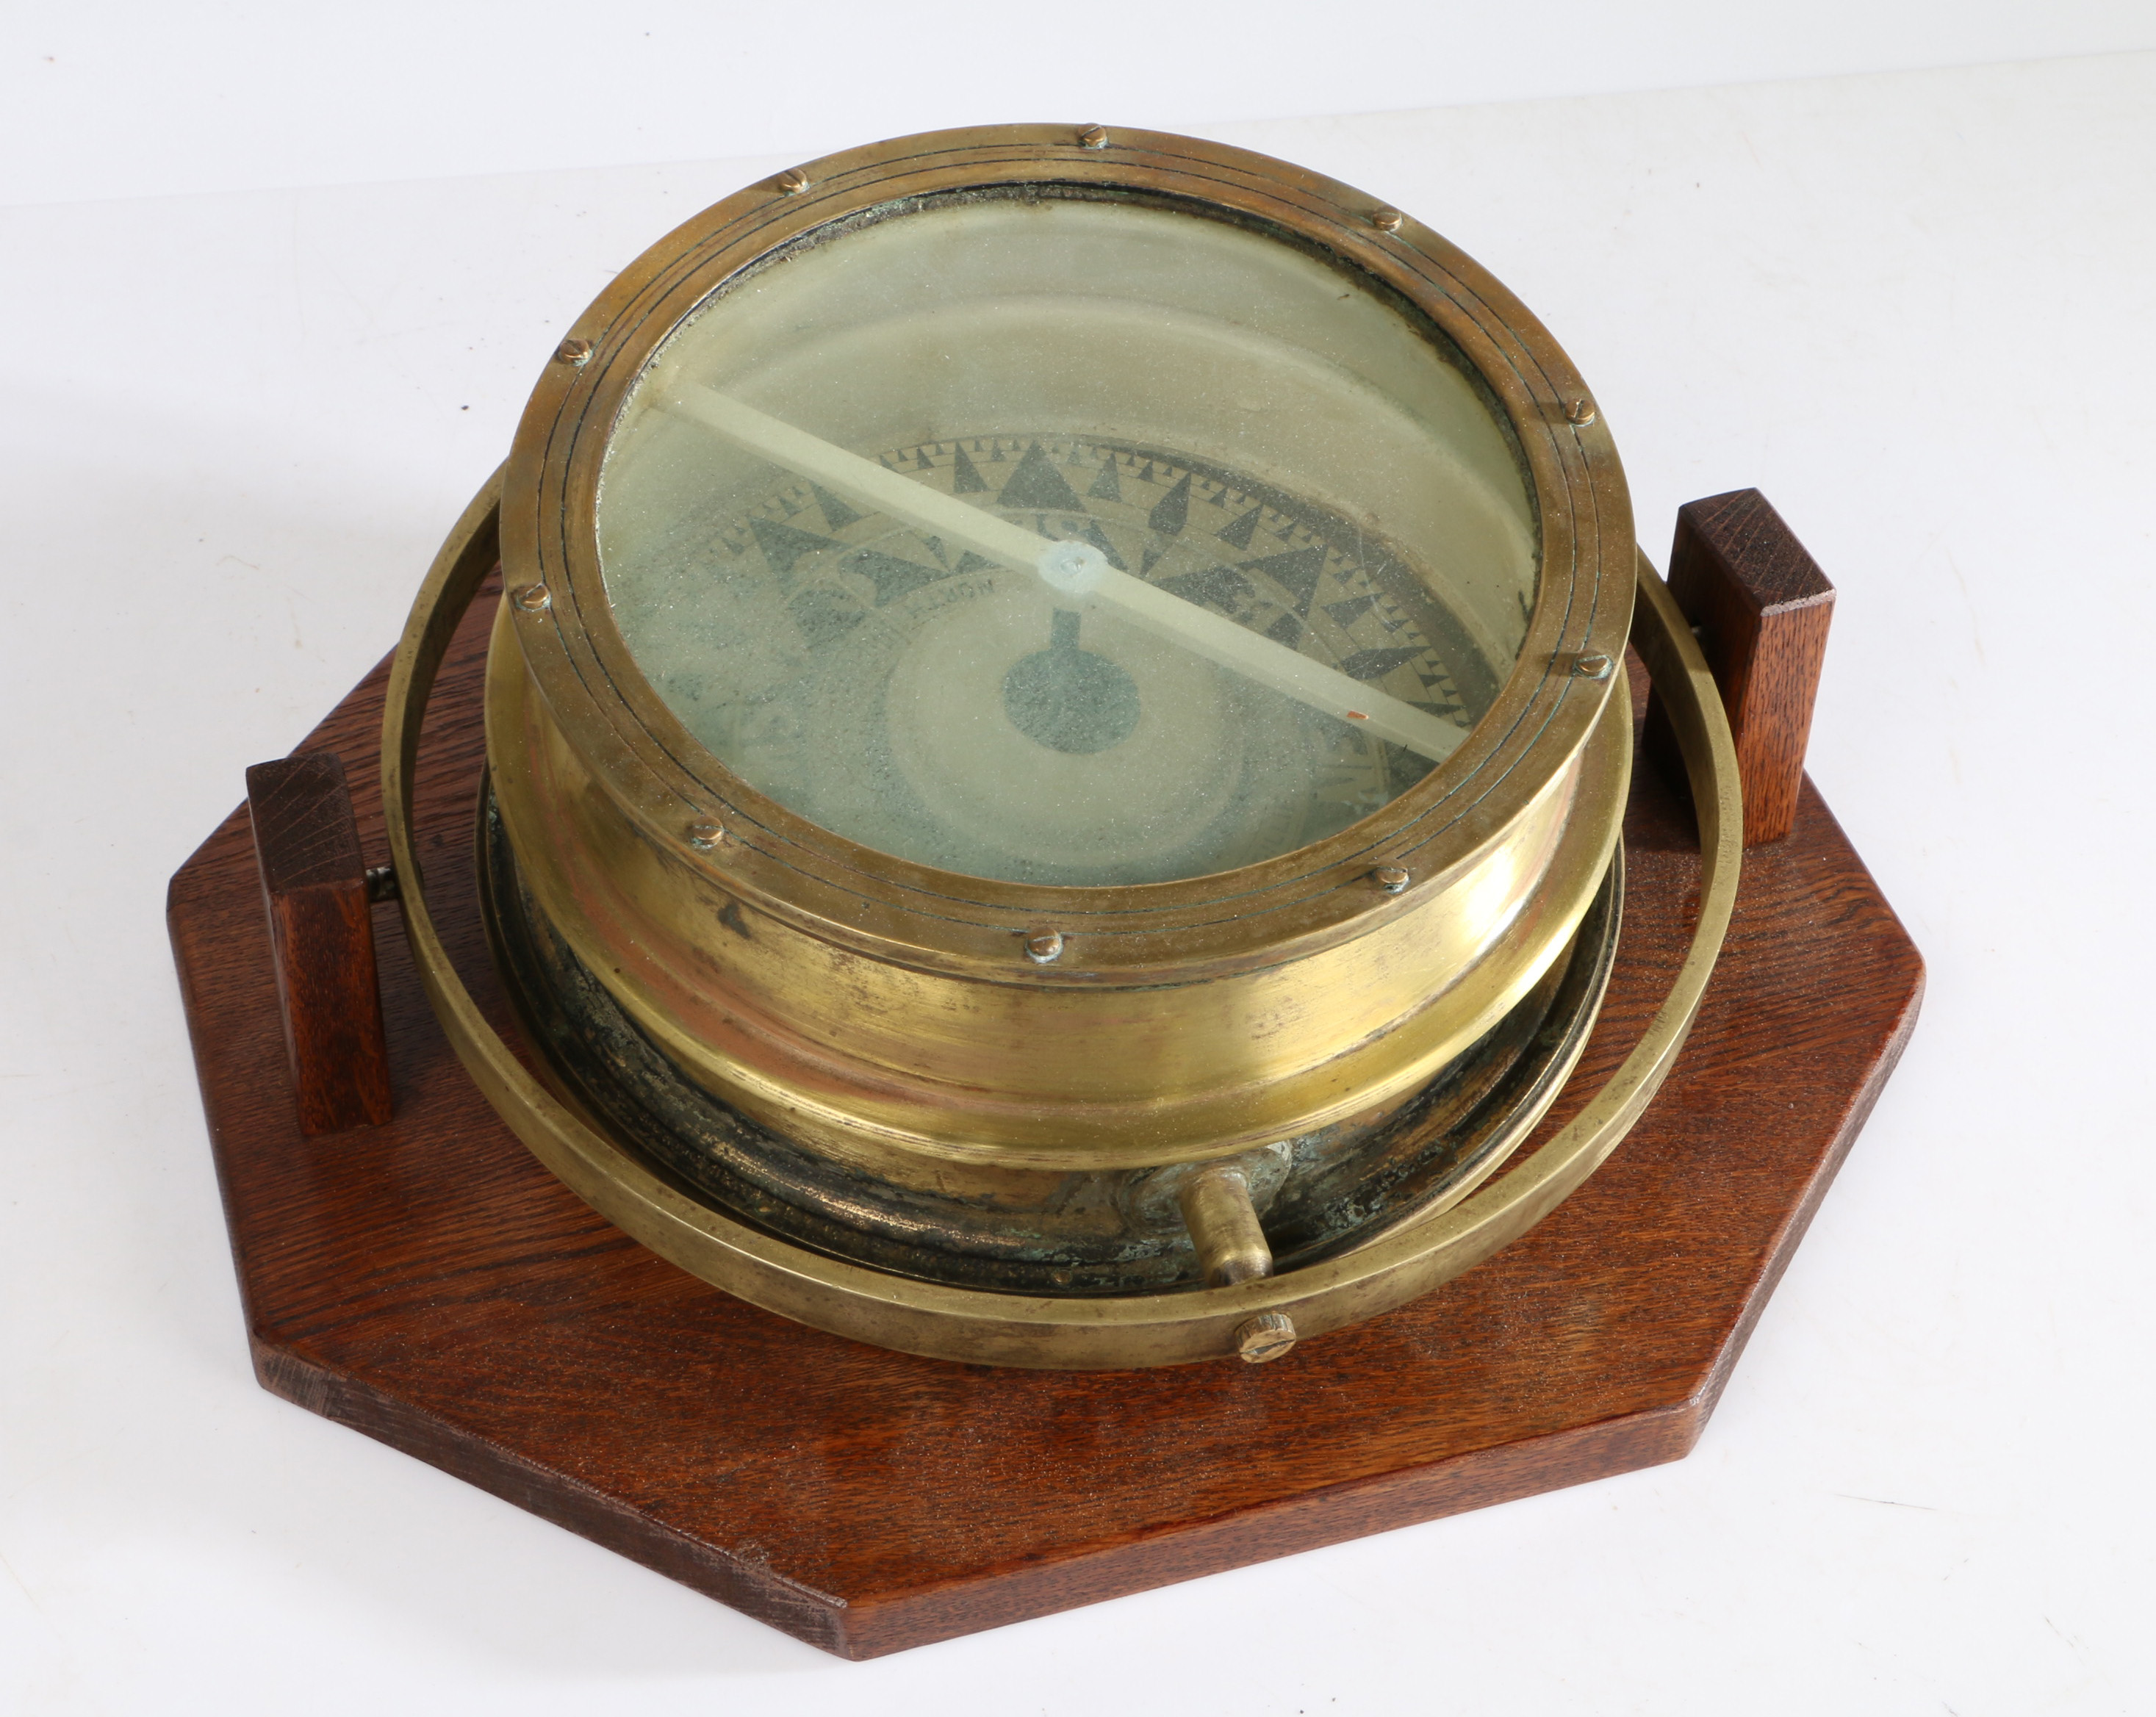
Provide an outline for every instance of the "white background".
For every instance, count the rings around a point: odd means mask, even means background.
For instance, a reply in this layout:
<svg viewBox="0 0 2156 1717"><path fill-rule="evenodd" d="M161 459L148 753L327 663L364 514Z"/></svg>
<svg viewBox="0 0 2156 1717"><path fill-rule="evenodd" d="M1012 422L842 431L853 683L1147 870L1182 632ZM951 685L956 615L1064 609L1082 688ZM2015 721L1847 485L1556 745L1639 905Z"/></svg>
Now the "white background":
<svg viewBox="0 0 2156 1717"><path fill-rule="evenodd" d="M2156 544L2156 15L2144 4L1816 4L1768 17L1726 5L986 7L918 4L569 7L10 6L0 16L0 1710L33 1712L872 1712L2112 1713L2156 1706L2149 971ZM163 880L239 797L244 764L285 751L389 645L439 537L504 451L523 396L559 332L613 273L680 218L773 167L905 129L1021 116L1147 124L1260 147L1361 184L1444 230L1522 294L1581 365L1625 450L1645 545L1660 560L1681 500L1752 484L1774 499L1840 588L1810 766L1931 964L1917 1038L1772 1305L1697 1453L1683 1463L859 1666L839 1663L254 1386L161 920Z"/></svg>

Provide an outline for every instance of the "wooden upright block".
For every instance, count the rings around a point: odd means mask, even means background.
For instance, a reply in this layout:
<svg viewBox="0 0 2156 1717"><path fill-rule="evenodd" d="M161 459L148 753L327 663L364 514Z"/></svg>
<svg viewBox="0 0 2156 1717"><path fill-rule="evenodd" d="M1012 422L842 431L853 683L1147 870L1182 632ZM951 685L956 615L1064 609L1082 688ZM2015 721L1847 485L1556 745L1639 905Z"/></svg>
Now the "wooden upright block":
<svg viewBox="0 0 2156 1717"><path fill-rule="evenodd" d="M1732 728L1742 777L1746 846L1778 840L1789 832L1796 813L1809 731L1835 596L1834 587L1762 493L1749 488L1694 501L1681 507L1669 570L1671 592L1701 634L1702 647L1721 691Z"/></svg>
<svg viewBox="0 0 2156 1717"><path fill-rule="evenodd" d="M388 1122L392 1110L388 1055L378 988L367 874L343 765L338 755L323 751L251 766L245 774L256 856L270 927L285 1043L302 1133L311 1135Z"/></svg>

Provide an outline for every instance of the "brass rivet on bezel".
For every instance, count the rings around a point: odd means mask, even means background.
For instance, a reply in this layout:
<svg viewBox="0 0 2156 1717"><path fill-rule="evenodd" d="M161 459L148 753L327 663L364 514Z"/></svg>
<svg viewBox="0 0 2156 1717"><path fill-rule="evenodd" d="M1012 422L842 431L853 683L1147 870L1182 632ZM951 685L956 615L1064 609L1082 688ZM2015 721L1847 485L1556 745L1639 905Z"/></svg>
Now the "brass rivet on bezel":
<svg viewBox="0 0 2156 1717"><path fill-rule="evenodd" d="M1106 128L1096 124L1086 128L1079 133L1079 141L1085 147L1095 149L1104 147L1108 141L1109 135Z"/></svg>
<svg viewBox="0 0 2156 1717"><path fill-rule="evenodd" d="M590 341L581 338L571 337L563 340L557 347L555 357L557 361L572 367L582 368L588 361L593 349Z"/></svg>
<svg viewBox="0 0 2156 1717"><path fill-rule="evenodd" d="M1573 673L1579 677L1598 681L1608 679L1613 671L1614 664L1609 655L1595 653L1578 655L1573 664Z"/></svg>
<svg viewBox="0 0 2156 1717"><path fill-rule="evenodd" d="M780 192L788 195L798 194L809 187L810 181L805 173L798 168L792 168L778 175L774 182Z"/></svg>
<svg viewBox="0 0 2156 1717"><path fill-rule="evenodd" d="M1584 396L1569 400L1567 407L1567 420L1575 427L1584 428L1591 425L1597 420L1598 412L1592 402Z"/></svg>
<svg viewBox="0 0 2156 1717"><path fill-rule="evenodd" d="M1406 889L1411 879L1410 874L1406 869L1394 866L1380 866L1368 872L1369 879L1388 894L1399 894Z"/></svg>
<svg viewBox="0 0 2156 1717"><path fill-rule="evenodd" d="M690 844L699 851L710 852L718 849L726 840L726 831L719 823L706 820L691 823L685 828L685 833Z"/></svg>
<svg viewBox="0 0 2156 1717"><path fill-rule="evenodd" d="M514 603L520 610L530 613L545 612L551 607L551 594L545 584L535 582L523 587L516 592L513 597Z"/></svg>
<svg viewBox="0 0 2156 1717"><path fill-rule="evenodd" d="M1064 948L1065 940L1060 932L1050 930L1030 934L1025 937L1023 945L1026 957L1035 964L1046 965L1058 960Z"/></svg>
<svg viewBox="0 0 2156 1717"><path fill-rule="evenodd" d="M1271 1312L1255 1315L1240 1325L1234 1333L1236 1351L1246 1363L1262 1364L1285 1356L1296 1344L1297 1335L1291 1319L1283 1313Z"/></svg>
<svg viewBox="0 0 2156 1717"><path fill-rule="evenodd" d="M1388 233L1396 233L1403 227L1404 217L1399 210L1390 208L1380 208L1370 215L1371 223L1380 230Z"/></svg>

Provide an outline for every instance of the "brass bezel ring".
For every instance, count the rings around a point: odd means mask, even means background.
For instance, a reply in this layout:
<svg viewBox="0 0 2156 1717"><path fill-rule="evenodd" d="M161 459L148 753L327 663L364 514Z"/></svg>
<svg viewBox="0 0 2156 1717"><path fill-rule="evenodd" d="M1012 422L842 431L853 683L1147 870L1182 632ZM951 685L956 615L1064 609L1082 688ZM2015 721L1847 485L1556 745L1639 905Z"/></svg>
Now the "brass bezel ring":
<svg viewBox="0 0 2156 1717"><path fill-rule="evenodd" d="M779 1241L692 1201L558 1099L489 1023L454 968L428 904L413 827L414 785L424 717L439 669L461 618L499 558L499 470L467 508L430 568L398 647L388 684L382 749L384 812L408 938L424 989L453 1049L498 1114L542 1163L603 1217L690 1274L779 1315L877 1345L938 1359L1054 1369L1117 1369L1197 1361L1238 1353L1238 1332L1255 1317L1284 1316L1303 1339L1358 1321L1415 1298L1475 1265L1526 1232L1586 1180L1620 1142L1666 1077L1686 1038L1727 932L1742 866L1742 813L1736 754L1718 693L1697 643L1663 582L1637 551L1633 639L1661 693L1687 766L1702 846L1700 901L1693 937L1670 991L1628 1058L1574 1117L1523 1161L1464 1202L1302 1269L1228 1286L1116 1299L1045 1299L957 1289L894 1277Z"/></svg>
<svg viewBox="0 0 2156 1717"><path fill-rule="evenodd" d="M551 361L537 378L505 468L501 529L505 571L512 587L547 596L511 612L512 631L547 716L627 822L657 843L708 822L728 831L725 853L685 846L680 856L728 891L808 935L879 961L991 982L1011 981L1010 938L1040 923L1082 931L1088 969L1105 982L1178 982L1341 944L1406 913L1505 838L1585 745L1613 686L1573 671L1578 659L1620 653L1629 623L1635 536L1624 474L1605 421L1573 418L1585 386L1569 359L1526 306L1478 264L1418 222L1373 227L1376 198L1327 177L1245 150L1168 134L1117 129L1106 147L1086 146L1070 126L1002 125L889 140L804 165L797 184L752 185L684 223L621 273L572 325L575 361ZM1362 822L1291 853L1213 876L1122 887L1053 886L973 879L873 851L823 828L754 789L701 745L644 678L613 622L599 566L596 495L601 464L623 401L669 333L730 281L817 233L906 199L1031 184L1166 197L1227 219L1263 223L1395 293L1444 334L1494 397L1527 463L1541 541L1541 582L1522 647L1493 705L1450 759ZM1363 885L1373 868L1407 869L1417 887L1397 899Z"/></svg>

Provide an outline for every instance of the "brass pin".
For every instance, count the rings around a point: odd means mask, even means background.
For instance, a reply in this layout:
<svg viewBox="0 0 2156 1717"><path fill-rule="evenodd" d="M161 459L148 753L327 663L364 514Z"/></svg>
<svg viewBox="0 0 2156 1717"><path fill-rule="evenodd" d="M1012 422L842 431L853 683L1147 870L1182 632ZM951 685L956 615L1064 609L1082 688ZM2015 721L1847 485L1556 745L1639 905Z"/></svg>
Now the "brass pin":
<svg viewBox="0 0 2156 1717"><path fill-rule="evenodd" d="M791 168L779 174L774 182L778 189L783 193L788 195L798 194L808 188L811 182L800 168Z"/></svg>
<svg viewBox="0 0 2156 1717"><path fill-rule="evenodd" d="M574 368L581 368L588 362L593 350L592 342L575 336L563 339L557 347L555 356L557 361Z"/></svg>
<svg viewBox="0 0 2156 1717"><path fill-rule="evenodd" d="M1065 943L1060 932L1051 930L1029 935L1024 941L1024 951L1028 959L1037 964L1044 965L1054 962L1060 957Z"/></svg>
<svg viewBox="0 0 2156 1717"><path fill-rule="evenodd" d="M1404 217L1399 210L1390 208L1382 208L1371 213L1371 223L1380 230L1389 233L1398 232L1404 224Z"/></svg>
<svg viewBox="0 0 2156 1717"><path fill-rule="evenodd" d="M1394 866L1381 866L1368 872L1369 879L1388 894L1396 895L1404 892L1411 882L1410 874L1406 869Z"/></svg>
<svg viewBox="0 0 2156 1717"><path fill-rule="evenodd" d="M540 613L547 611L551 607L551 594L545 584L535 582L523 587L514 594L513 600L516 608L529 613Z"/></svg>
<svg viewBox="0 0 2156 1717"><path fill-rule="evenodd" d="M1102 148L1107 144L1109 135L1105 127L1096 125L1087 127L1080 132L1078 140L1083 146L1092 149Z"/></svg>
<svg viewBox="0 0 2156 1717"><path fill-rule="evenodd" d="M1219 1287L1272 1275L1273 1255L1255 1212L1247 1176L1239 1167L1215 1163L1192 1173L1182 1183L1178 1192L1178 1205L1209 1286Z"/></svg>

